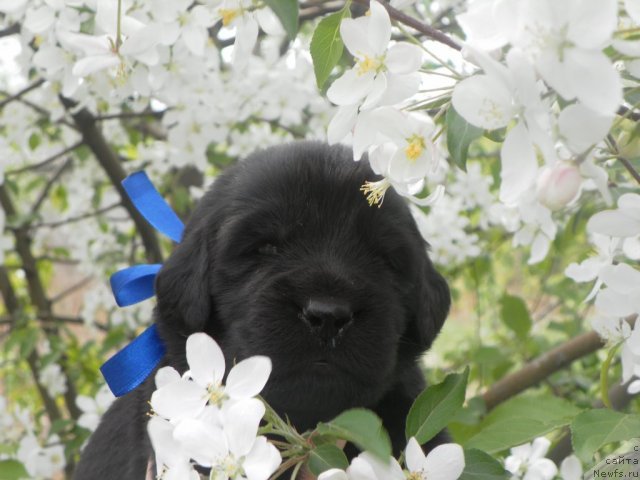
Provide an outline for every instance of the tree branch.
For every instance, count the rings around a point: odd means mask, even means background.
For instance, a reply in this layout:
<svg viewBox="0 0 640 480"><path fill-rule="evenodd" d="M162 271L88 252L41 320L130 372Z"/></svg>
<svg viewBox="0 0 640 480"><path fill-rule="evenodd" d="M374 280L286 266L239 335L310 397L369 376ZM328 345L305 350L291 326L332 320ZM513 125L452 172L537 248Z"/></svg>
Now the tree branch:
<svg viewBox="0 0 640 480"><path fill-rule="evenodd" d="M8 36L19 33L21 29L21 25L17 22L2 30L0 30L0 38Z"/></svg>
<svg viewBox="0 0 640 480"><path fill-rule="evenodd" d="M387 10L391 18L412 28L426 36L436 41L444 44L458 51L462 50L462 46L457 42L447 35L431 26L424 23L410 16L386 3L382 2L382 4ZM352 0L356 3L368 6L369 4L369 0Z"/></svg>
<svg viewBox="0 0 640 480"><path fill-rule="evenodd" d="M640 112L636 112L632 109L625 106L620 106L617 112L618 116L626 117L635 121L640 121Z"/></svg>
<svg viewBox="0 0 640 480"><path fill-rule="evenodd" d="M74 217L70 217L66 219L61 220L52 222L44 222L30 225L29 228L31 229L35 229L44 227L49 228L55 228L64 225L77 222L89 218L93 217L98 216L123 205L119 200L118 202L96 210L91 212L84 213ZM67 262L72 261L65 259L55 259L56 261L60 262L64 261ZM77 263L75 260L73 263Z"/></svg>
<svg viewBox="0 0 640 480"><path fill-rule="evenodd" d="M121 197L123 206L127 211L134 222L144 244L147 258L150 262L157 263L162 262L162 254L158 240L154 230L144 219L130 200L123 187L121 181L127 176L117 156L110 147L98 126L94 117L89 111L84 108L74 113L72 109L76 105L72 100L60 97L63 105L67 108L83 136L84 143L90 148Z"/></svg>
<svg viewBox="0 0 640 480"><path fill-rule="evenodd" d="M65 162L54 174L48 181L34 204L31 209L32 212L38 212L40 208L48 196L55 183L57 182L67 168L71 165L73 160L72 158L68 158Z"/></svg>
<svg viewBox="0 0 640 480"><path fill-rule="evenodd" d="M31 246L32 240L28 232L28 228L24 227L13 230L15 241L16 250L22 262L23 270L24 271L31 300L36 308L38 317L49 317L53 316L51 304L48 298L42 282L40 278L36 260L31 251ZM72 418L77 419L81 413L75 402L76 393L75 386L71 380L65 367L63 369L66 378L67 388L65 395L65 403ZM0 203L8 218L13 217L18 213L4 185L0 185Z"/></svg>
<svg viewBox="0 0 640 480"><path fill-rule="evenodd" d="M618 145L612 134L608 134L606 138L611 148L615 153L616 157L623 165L634 179L640 184L640 174L634 167L628 159L620 155L620 150Z"/></svg>
<svg viewBox="0 0 640 480"><path fill-rule="evenodd" d="M18 169L10 170L5 172L5 176L10 176L19 174L27 171L39 169L49 164L80 147L84 143L81 141L70 146L59 152L52 155L46 159L35 164L29 165Z"/></svg>
<svg viewBox="0 0 640 480"><path fill-rule="evenodd" d="M0 101L0 110L2 110L6 105L15 100L16 100L42 85L46 81L43 79L39 79L30 85L26 87L20 91Z"/></svg>
<svg viewBox="0 0 640 480"><path fill-rule="evenodd" d="M54 304L60 301L77 290L82 288L92 282L94 276L90 275L84 278L75 284L60 292L51 298L51 303Z"/></svg>
<svg viewBox="0 0 640 480"><path fill-rule="evenodd" d="M603 346L603 342L596 332L592 331L580 335L547 352L525 365L519 370L503 378L489 388L482 396L485 402L487 410L491 410L499 404L533 386L557 371L563 369L577 359L593 353Z"/></svg>
<svg viewBox="0 0 640 480"><path fill-rule="evenodd" d="M27 357L27 363L31 372L35 384L51 422L61 419L62 415L54 399L50 397L46 389L39 380L39 359L35 347ZM21 308L13 287L12 287L8 273L4 266L0 266L0 289L7 310L14 319L19 317Z"/></svg>

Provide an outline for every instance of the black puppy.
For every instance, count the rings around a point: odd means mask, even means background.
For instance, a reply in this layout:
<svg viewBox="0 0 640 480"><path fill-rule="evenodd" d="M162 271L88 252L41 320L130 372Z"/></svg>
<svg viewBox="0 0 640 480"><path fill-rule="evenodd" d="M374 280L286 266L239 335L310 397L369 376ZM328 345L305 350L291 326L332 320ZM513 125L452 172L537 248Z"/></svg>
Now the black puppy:
<svg viewBox="0 0 640 480"><path fill-rule="evenodd" d="M228 366L252 355L266 355L272 359L273 371L262 396L283 416L287 416L300 431L312 428L320 421L327 421L350 407L369 407L381 417L390 434L395 453L405 447L404 422L409 407L425 385L417 360L430 346L442 326L450 305L449 289L427 256L426 246L404 200L393 191L387 192L382 208L370 207L359 188L366 180L377 180L366 161L354 162L349 149L317 143L305 142L259 151L221 175L193 212L182 241L163 267L156 281L157 303L155 320L168 351L163 363L186 371L185 342L190 333L204 331L217 340L225 354ZM146 433L147 402L154 387L152 377L140 388L115 402L88 443L77 470L75 479L143 479L151 451Z"/></svg>

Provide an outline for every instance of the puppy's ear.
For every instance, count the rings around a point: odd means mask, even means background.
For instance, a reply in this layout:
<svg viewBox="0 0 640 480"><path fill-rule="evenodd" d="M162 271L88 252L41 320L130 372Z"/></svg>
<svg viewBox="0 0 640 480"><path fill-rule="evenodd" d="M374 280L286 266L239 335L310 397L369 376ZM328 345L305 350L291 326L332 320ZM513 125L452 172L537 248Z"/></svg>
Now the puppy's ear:
<svg viewBox="0 0 640 480"><path fill-rule="evenodd" d="M157 276L155 286L157 298L157 304L158 320L161 330L169 329L175 333L185 336L195 332L202 331L211 314L211 302L208 278L210 274L208 248L205 236L201 228L196 227L193 231L186 231L183 240L165 263Z"/></svg>
<svg viewBox="0 0 640 480"><path fill-rule="evenodd" d="M449 288L443 277L438 273L425 252L423 264L416 290L416 302L415 315L407 330L407 334L412 342L418 344L422 350L418 354L429 348L441 329L449 311L451 301Z"/></svg>

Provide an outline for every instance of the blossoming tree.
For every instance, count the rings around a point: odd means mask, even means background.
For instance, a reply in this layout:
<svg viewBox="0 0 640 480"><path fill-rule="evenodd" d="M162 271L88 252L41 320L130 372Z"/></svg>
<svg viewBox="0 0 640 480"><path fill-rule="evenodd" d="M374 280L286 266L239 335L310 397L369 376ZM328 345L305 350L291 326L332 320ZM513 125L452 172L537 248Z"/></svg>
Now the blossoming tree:
<svg viewBox="0 0 640 480"><path fill-rule="evenodd" d="M430 387L418 397L406 421L407 446L402 459L391 459L389 443L372 411L350 410L312 432L296 432L258 397L272 369L268 358L255 357L235 365L223 387L224 359L215 341L200 333L186 342L190 370L182 376L172 368L158 371L148 430L161 478L199 478L194 465L210 468L212 478L278 479L283 473L327 479L581 478L582 471L614 451L623 451L640 430L639 405L633 399L640 391L640 205L640 2L636 0L307 0L149 0L0 0L0 226L0 289L4 301L0 317L0 479L70 477L84 442L114 398L99 375L98 366L149 324L153 302L118 310L106 285L109 274L136 261L160 262L172 248L147 225L119 184L128 173L144 168L183 218L218 172L256 148L306 137L349 143L358 162L364 154L382 180L365 182L361 189L372 208L384 208L384 194L391 188L406 198L435 261L448 275L456 302L448 325L426 360ZM455 440L425 455L420 447L446 426ZM349 462L338 445L347 439L364 452Z"/></svg>

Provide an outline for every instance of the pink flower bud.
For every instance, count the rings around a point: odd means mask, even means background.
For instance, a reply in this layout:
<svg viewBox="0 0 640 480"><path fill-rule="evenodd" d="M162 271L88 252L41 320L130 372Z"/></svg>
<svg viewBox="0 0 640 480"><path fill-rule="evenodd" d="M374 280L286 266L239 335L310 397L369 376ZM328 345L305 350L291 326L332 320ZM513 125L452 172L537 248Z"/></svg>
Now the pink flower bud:
<svg viewBox="0 0 640 480"><path fill-rule="evenodd" d="M563 208L575 198L579 191L582 182L582 178L577 167L572 164L564 162L559 162L552 167L544 167L537 179L537 197L540 202L551 210L557 210Z"/></svg>

